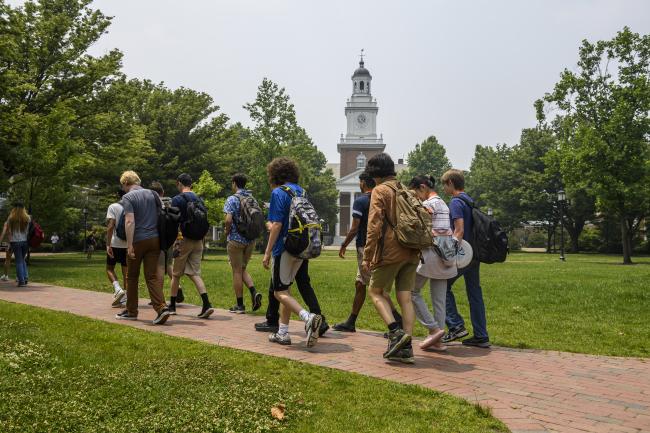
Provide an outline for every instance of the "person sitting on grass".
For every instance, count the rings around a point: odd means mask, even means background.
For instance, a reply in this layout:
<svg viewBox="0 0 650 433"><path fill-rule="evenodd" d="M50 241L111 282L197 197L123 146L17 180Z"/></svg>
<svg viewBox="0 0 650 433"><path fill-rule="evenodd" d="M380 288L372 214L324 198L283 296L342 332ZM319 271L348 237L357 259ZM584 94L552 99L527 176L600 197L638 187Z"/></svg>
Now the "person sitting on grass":
<svg viewBox="0 0 650 433"><path fill-rule="evenodd" d="M355 285L355 294L352 307L352 311L347 320L334 326L334 330L342 332L356 332L356 320L365 301L367 292L366 288L370 280L370 273L363 270L361 265L363 260L363 252L366 242L367 225L371 194L376 183L365 171L359 175L359 184L362 194L353 202L352 221L352 225L346 236L346 237L339 250L339 257L344 260L347 247L356 236L356 243L357 271ZM386 299L390 303L393 314L397 322L401 324L401 316L394 306L390 297L387 294Z"/></svg>
<svg viewBox="0 0 650 433"><path fill-rule="evenodd" d="M366 272L371 272L369 291L376 309L388 328L388 347L383 356L389 360L410 363L414 362L411 340L415 315L410 293L414 286L419 254L418 250L403 247L399 242L393 229L396 225L396 189L402 187L396 179L394 163L387 153L379 153L368 160L366 170L375 181L377 185L373 191L370 204L366 244L361 268ZM386 299L384 292L390 292L394 283L397 299L401 309L403 325L399 324L394 315L390 304Z"/></svg>
<svg viewBox="0 0 650 433"><path fill-rule="evenodd" d="M291 295L289 288L298 275L302 275L303 279L308 279L308 261L294 256L285 250L284 240L287 235L289 226L289 214L293 195L303 196L306 192L298 185L299 177L299 170L297 164L291 159L283 157L273 159L267 166L267 171L270 185L272 189L268 219L271 224L269 239L263 259L263 265L265 269L272 269L271 286L275 298L281 305L278 331L270 334L269 341L285 345L291 344L291 340L288 332L291 313L296 313L305 324L305 330L307 334L307 347L313 347L319 336L319 330L324 318L319 314L307 312Z"/></svg>

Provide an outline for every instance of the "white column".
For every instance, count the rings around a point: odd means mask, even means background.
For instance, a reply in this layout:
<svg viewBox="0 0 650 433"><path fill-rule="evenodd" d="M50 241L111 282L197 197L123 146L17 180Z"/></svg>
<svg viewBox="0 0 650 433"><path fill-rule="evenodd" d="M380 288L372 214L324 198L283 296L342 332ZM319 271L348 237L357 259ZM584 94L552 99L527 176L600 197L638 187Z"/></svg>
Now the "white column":
<svg viewBox="0 0 650 433"><path fill-rule="evenodd" d="M338 192L337 199L337 204L338 208L337 213L337 219L335 227L334 237L335 239L339 237L340 235L340 204L341 206L340 197L341 191L337 189L337 194Z"/></svg>
<svg viewBox="0 0 650 433"><path fill-rule="evenodd" d="M350 220L349 218L350 224L350 228L352 225L353 216L353 212L354 194L356 194L352 191L349 192L350 198L350 205L349 203L350 209Z"/></svg>

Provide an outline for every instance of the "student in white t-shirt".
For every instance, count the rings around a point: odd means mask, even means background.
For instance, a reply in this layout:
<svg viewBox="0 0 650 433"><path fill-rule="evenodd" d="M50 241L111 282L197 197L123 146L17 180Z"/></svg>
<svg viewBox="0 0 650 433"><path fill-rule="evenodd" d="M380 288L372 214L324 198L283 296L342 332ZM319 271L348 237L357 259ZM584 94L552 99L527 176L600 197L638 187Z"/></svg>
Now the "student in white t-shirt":
<svg viewBox="0 0 650 433"><path fill-rule="evenodd" d="M113 286L114 292L112 307L116 308L125 307L126 303L126 292L120 284L115 268L118 262L121 266L123 286L126 287L127 265L127 241L117 236L117 226L124 210L120 201L111 204L108 208L106 218L107 222L106 243L106 249L107 253L106 262L106 273L109 280ZM120 200L125 193L120 189L117 194Z"/></svg>

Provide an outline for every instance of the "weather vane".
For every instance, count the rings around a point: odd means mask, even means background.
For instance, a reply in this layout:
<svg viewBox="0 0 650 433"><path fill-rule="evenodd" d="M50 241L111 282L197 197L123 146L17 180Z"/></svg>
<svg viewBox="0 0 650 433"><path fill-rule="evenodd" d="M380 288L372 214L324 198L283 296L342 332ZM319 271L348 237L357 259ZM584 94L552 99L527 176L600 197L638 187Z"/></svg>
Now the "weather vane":
<svg viewBox="0 0 650 433"><path fill-rule="evenodd" d="M360 61L363 62L364 50L362 47L360 54Z"/></svg>

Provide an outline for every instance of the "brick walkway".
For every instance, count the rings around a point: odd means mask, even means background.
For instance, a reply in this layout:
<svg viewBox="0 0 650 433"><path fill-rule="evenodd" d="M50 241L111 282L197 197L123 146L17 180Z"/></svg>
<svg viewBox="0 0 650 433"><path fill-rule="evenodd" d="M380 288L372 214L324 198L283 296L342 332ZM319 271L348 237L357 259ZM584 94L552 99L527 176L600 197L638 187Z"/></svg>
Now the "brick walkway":
<svg viewBox="0 0 650 433"><path fill-rule="evenodd" d="M32 283L28 288L17 288L12 284L0 283L0 299L47 308L170 335L189 338L213 344L295 360L408 384L415 384L446 392L491 407L494 415L504 421L513 432L650 432L650 360L583 355L558 352L493 348L489 350L452 346L446 354L426 353L415 349L416 364L411 366L386 364L381 357L385 343L379 334L365 331L350 335L330 332L311 351L305 348L302 323L291 323L293 345L285 347L268 343L266 334L253 332L253 323L260 320L259 316L230 314L219 309L210 321L195 319L198 307L181 305L178 309L179 315L171 318L167 325L156 327L149 324L154 312L141 300L140 320L136 322L115 321L116 310L109 308L112 296L108 294Z"/></svg>

